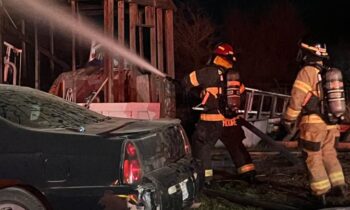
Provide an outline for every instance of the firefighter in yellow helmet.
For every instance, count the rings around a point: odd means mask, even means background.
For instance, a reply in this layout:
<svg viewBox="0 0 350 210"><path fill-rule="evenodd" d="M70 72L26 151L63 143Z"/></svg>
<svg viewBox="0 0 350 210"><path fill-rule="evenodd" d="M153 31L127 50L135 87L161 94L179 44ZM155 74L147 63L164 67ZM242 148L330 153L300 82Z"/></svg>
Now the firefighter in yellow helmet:
<svg viewBox="0 0 350 210"><path fill-rule="evenodd" d="M201 69L192 72L184 78L184 85L187 90L193 87L201 87L203 91L201 95L202 97L202 103L194 109L201 109L200 119L197 123L192 139L192 144L194 156L202 161L205 172L205 177L208 182L212 179L213 173L211 162L211 152L216 142L220 139L224 144L229 152L232 159L237 169L238 174L244 179L251 182L255 179L255 167L248 152L242 142L245 137L242 127L236 124L237 111L240 105L240 95L244 92L245 88L240 80L238 71L232 69L236 59L236 55L231 45L226 43L221 43L216 46L213 54L207 66Z"/></svg>
<svg viewBox="0 0 350 210"><path fill-rule="evenodd" d="M331 102L331 96L327 99L327 92L332 95L332 92L325 89L325 82L327 82L326 74L331 71L324 64L324 60L329 58L325 45L310 37L305 37L299 44L300 49L298 55L299 61L303 63L303 67L300 70L293 85L290 102L284 115L284 124L290 131L299 117L300 138L300 142L309 174L310 187L314 195L318 196L324 200L326 194L333 188L332 192L345 195L346 191L346 186L344 176L341 165L337 157L337 153L335 149L335 143L336 139L340 134L336 118L331 119L332 111L328 105L330 105L327 100ZM337 93L337 99L333 101L341 103L345 100L341 89L343 84L342 81L329 81L334 84L327 87L338 87L335 93ZM340 109L345 111L345 106Z"/></svg>

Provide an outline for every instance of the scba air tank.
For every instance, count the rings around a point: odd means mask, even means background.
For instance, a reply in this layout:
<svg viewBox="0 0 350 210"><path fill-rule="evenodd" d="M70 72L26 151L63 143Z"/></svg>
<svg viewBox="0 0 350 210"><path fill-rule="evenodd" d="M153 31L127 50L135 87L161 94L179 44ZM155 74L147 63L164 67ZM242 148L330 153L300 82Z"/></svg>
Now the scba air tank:
<svg viewBox="0 0 350 210"><path fill-rule="evenodd" d="M330 68L330 69L326 71L324 81L325 81L324 86L324 93L327 106L328 110L328 117L330 121L336 123L339 119L343 120L346 109L345 94L342 74L340 70L336 68Z"/></svg>
<svg viewBox="0 0 350 210"><path fill-rule="evenodd" d="M231 110L235 110L239 108L240 104L240 94L241 94L240 90L241 86L240 77L238 72L233 70L229 70L226 75L227 85L226 92L227 98L227 102L228 106Z"/></svg>
<svg viewBox="0 0 350 210"><path fill-rule="evenodd" d="M230 119L237 116L239 109L241 100L240 98L243 86L240 81L240 76L237 70L229 69L225 71L225 72L222 76L221 82L222 90L223 90L221 94L220 93L219 104L219 112L227 118Z"/></svg>

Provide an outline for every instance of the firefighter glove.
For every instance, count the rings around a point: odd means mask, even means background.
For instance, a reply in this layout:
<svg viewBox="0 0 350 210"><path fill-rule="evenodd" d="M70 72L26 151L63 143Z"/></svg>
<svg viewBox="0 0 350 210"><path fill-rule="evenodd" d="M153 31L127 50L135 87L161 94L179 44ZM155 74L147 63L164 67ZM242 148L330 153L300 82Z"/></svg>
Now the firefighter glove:
<svg viewBox="0 0 350 210"><path fill-rule="evenodd" d="M168 81L173 83L178 82L178 81L173 78L169 76L166 76L165 79L168 80Z"/></svg>
<svg viewBox="0 0 350 210"><path fill-rule="evenodd" d="M180 81L169 76L166 76L165 79L174 85L177 86L181 87L182 85Z"/></svg>

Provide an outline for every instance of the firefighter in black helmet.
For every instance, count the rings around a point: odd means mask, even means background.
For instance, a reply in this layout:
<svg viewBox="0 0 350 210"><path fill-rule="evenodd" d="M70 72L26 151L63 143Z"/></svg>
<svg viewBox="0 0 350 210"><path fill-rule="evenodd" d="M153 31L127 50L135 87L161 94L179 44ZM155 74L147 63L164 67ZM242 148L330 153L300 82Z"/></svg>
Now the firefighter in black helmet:
<svg viewBox="0 0 350 210"><path fill-rule="evenodd" d="M324 199L324 195L332 189L335 194L346 194L346 183L341 165L337 157L337 153L335 147L336 138L340 136L339 127L336 121L332 120L328 120L329 116L341 117L339 114L340 107L345 113L345 100L343 96L343 83L341 80L341 74L337 76L335 73L339 73L340 71L325 66L324 62L329 56L325 44L311 36L306 36L299 44L298 61L302 63L302 67L299 72L293 86L289 105L284 116L284 124L288 130L300 116L299 128L300 128L300 143L305 159L309 174L310 183L310 187L313 194ZM332 109L335 102L337 103L336 112ZM327 75L336 76L337 79L331 78ZM327 93L332 94L327 99ZM326 84L329 80L329 85Z"/></svg>
<svg viewBox="0 0 350 210"><path fill-rule="evenodd" d="M213 172L211 162L211 152L216 142L220 139L228 150L233 161L241 178L251 182L255 179L255 167L248 152L242 142L246 138L242 127L236 124L237 112L240 106L240 95L244 92L245 88L240 80L238 71L232 69L233 65L236 61L236 55L231 45L226 43L220 43L215 48L212 56L207 66L199 70L195 70L185 77L183 83L187 90L193 87L201 87L203 91L201 95L202 103L198 106L193 108L201 110L200 119L197 123L192 139L192 144L194 156L202 161L205 172L206 181L212 180Z"/></svg>

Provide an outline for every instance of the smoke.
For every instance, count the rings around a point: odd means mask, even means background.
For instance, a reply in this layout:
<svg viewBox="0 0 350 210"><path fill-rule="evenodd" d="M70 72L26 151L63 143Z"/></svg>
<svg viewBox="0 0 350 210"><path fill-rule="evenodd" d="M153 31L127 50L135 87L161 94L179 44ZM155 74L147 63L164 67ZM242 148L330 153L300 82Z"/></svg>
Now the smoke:
<svg viewBox="0 0 350 210"><path fill-rule="evenodd" d="M101 44L102 47L111 54L117 54L129 61L131 63L150 72L165 78L167 75L157 69L145 60L140 57L139 56L120 44L115 40L111 38L106 37L100 30L91 23L84 20L79 21L75 18L68 12L58 5L53 3L53 1L41 0L10 0L5 2L12 7L18 12L26 16L30 19L36 18L40 20L46 20L42 22L49 24L51 21L55 26L55 28L59 29L64 32L69 34L73 32L77 34L83 38L89 40L94 40Z"/></svg>

